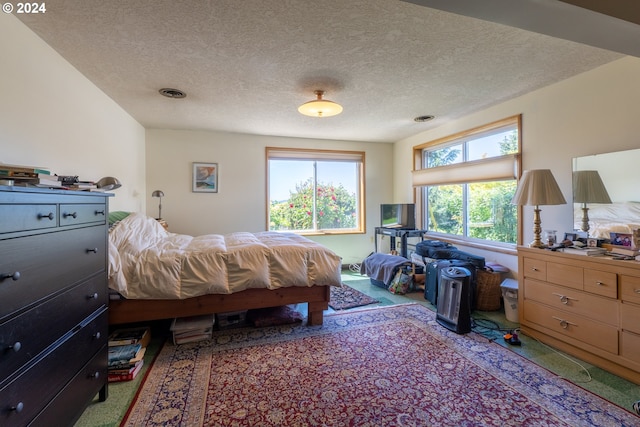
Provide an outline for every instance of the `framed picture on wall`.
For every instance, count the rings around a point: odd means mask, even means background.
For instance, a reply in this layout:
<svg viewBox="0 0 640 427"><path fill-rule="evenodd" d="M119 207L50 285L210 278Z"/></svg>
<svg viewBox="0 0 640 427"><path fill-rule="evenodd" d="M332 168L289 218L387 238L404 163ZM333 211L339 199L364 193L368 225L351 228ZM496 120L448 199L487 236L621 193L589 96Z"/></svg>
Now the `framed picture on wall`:
<svg viewBox="0 0 640 427"><path fill-rule="evenodd" d="M192 181L192 192L203 192L218 193L218 163L199 163L193 162Z"/></svg>

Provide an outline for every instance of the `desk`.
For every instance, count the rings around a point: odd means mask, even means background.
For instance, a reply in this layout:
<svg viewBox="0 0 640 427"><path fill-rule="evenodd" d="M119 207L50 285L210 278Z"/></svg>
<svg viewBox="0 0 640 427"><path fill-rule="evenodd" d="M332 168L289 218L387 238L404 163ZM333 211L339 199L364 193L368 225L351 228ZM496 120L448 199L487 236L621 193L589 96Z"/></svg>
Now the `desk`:
<svg viewBox="0 0 640 427"><path fill-rule="evenodd" d="M400 246L399 255L408 259L409 258L408 249L408 238L420 238L421 242L424 238L424 234L427 230L421 230L415 229L411 230L405 229L398 229L383 227L375 227L375 252L378 252L378 235L385 235L390 237L390 246L392 250L396 248L396 238L400 238Z"/></svg>

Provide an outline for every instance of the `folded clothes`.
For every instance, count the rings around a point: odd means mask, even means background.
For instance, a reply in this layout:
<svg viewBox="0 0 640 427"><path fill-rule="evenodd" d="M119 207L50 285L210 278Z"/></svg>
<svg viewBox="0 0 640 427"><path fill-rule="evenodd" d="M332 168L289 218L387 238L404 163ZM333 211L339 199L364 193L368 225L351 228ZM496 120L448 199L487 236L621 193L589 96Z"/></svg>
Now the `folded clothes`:
<svg viewBox="0 0 640 427"><path fill-rule="evenodd" d="M361 273L375 280L381 281L386 284L390 283L394 276L398 266L409 264L409 261L405 258L400 256L378 253L373 253L364 260L361 265Z"/></svg>

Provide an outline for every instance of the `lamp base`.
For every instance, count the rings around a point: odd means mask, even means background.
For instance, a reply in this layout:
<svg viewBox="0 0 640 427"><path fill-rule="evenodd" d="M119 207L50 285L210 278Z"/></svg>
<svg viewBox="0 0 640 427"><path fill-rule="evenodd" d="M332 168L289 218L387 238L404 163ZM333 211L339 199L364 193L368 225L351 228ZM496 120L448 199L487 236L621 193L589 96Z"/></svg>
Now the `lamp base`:
<svg viewBox="0 0 640 427"><path fill-rule="evenodd" d="M534 248L538 248L543 249L547 247L540 239L532 241L529 245L529 247Z"/></svg>

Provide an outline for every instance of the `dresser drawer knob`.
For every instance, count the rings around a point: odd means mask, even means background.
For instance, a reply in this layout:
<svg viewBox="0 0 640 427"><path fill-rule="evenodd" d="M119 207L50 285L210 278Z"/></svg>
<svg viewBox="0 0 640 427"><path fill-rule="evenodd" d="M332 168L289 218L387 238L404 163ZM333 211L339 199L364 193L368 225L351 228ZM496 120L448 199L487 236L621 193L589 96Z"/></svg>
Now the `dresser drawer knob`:
<svg viewBox="0 0 640 427"><path fill-rule="evenodd" d="M71 217L75 219L76 217L77 219L77 212L69 213L65 213L67 212L63 213L63 217L66 218L70 216Z"/></svg>
<svg viewBox="0 0 640 427"><path fill-rule="evenodd" d="M47 218L50 220L52 220L54 219L54 215L51 211L50 213L45 215L46 214L38 214L37 217L38 219L42 219Z"/></svg>
<svg viewBox="0 0 640 427"><path fill-rule="evenodd" d="M535 267L532 267L532 271L537 272L539 271L539 269Z"/></svg>
<svg viewBox="0 0 640 427"><path fill-rule="evenodd" d="M97 255L98 249L98 248L90 248L85 251L88 253L96 253Z"/></svg>
<svg viewBox="0 0 640 427"><path fill-rule="evenodd" d="M634 292L638 294L640 294L640 289L636 289L638 288L634 289Z"/></svg>
<svg viewBox="0 0 640 427"><path fill-rule="evenodd" d="M0 274L0 281L11 278L12 279L15 281L19 280L21 276L21 272L17 271L13 273L4 273Z"/></svg>
<svg viewBox="0 0 640 427"><path fill-rule="evenodd" d="M88 294L87 299L90 299L97 300L99 296L98 293L94 293L89 295Z"/></svg>
<svg viewBox="0 0 640 427"><path fill-rule="evenodd" d="M100 375L99 371L95 371L95 372L89 374L89 378L96 379L97 379L101 376Z"/></svg>
<svg viewBox="0 0 640 427"><path fill-rule="evenodd" d="M16 342L12 345L8 346L8 349L12 350L15 352L19 352L21 348L21 342L17 341L19 342Z"/></svg>
<svg viewBox="0 0 640 427"><path fill-rule="evenodd" d="M101 338L101 334L100 332L96 332L93 336L94 339L99 340Z"/></svg>
<svg viewBox="0 0 640 427"><path fill-rule="evenodd" d="M11 411L15 411L17 413L21 412L24 408L24 404L21 402L20 402L14 406L10 408Z"/></svg>
<svg viewBox="0 0 640 427"><path fill-rule="evenodd" d="M571 301L569 300L579 301L575 298L572 298L562 294L554 293L553 294L553 295L558 296L560 300L561 303L566 305Z"/></svg>

